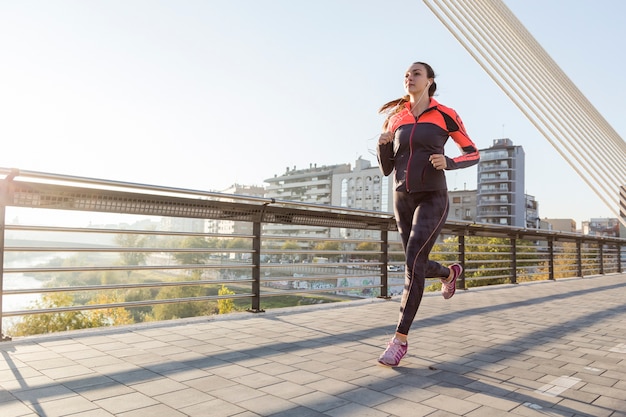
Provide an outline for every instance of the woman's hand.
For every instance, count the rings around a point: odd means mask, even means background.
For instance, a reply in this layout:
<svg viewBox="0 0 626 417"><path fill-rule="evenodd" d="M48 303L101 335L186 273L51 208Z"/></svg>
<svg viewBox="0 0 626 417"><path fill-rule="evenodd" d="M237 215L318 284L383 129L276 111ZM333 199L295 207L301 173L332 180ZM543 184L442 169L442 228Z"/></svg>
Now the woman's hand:
<svg viewBox="0 0 626 417"><path fill-rule="evenodd" d="M429 160L435 169L439 170L443 170L446 169L447 165L447 161L445 155L441 154L432 154L429 158Z"/></svg>
<svg viewBox="0 0 626 417"><path fill-rule="evenodd" d="M383 145L392 142L394 138L394 136L393 132L385 132L380 135L378 143L379 145Z"/></svg>

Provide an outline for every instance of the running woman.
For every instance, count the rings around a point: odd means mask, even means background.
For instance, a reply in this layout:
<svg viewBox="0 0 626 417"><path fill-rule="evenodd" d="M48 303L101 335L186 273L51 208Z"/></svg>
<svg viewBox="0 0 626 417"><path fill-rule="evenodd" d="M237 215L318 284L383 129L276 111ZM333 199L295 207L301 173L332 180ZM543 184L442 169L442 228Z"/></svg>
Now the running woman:
<svg viewBox="0 0 626 417"><path fill-rule="evenodd" d="M409 67L404 76L405 96L382 106L379 112L388 114L378 141L377 154L380 169L386 177L394 172L394 213L406 256L405 283L401 301L400 315L395 334L377 361L385 366L397 366L407 352L409 331L422 299L426 278L439 277L442 282L442 294L445 299L451 298L455 292L457 279L462 273L462 265L456 264L446 267L428 258L447 218L449 205L447 186L444 171L469 167L479 162L479 151L467 134L461 120L455 111L438 103L433 97L437 87L434 72L430 65L418 61ZM450 136L463 153L454 159L444 155L444 146Z"/></svg>

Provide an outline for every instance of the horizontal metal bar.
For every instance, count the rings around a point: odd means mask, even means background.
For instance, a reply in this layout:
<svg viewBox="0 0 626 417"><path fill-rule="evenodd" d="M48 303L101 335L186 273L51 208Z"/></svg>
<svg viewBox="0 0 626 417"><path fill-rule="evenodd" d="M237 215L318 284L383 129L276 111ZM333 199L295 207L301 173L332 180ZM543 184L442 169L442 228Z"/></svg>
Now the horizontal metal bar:
<svg viewBox="0 0 626 417"><path fill-rule="evenodd" d="M61 246L49 247L43 246L39 247L21 246L5 246L5 252L79 252L116 253L203 253L208 253L217 254L222 253L245 254L254 253L253 249L230 249L208 248L159 248L137 247L69 247Z"/></svg>
<svg viewBox="0 0 626 417"><path fill-rule="evenodd" d="M380 279L381 274L357 274L353 275L339 275L317 276L287 277L263 278L260 283L266 283L286 281L334 281L344 279L374 278Z"/></svg>
<svg viewBox="0 0 626 417"><path fill-rule="evenodd" d="M92 291L113 290L124 289L147 288L175 287L213 285L252 283L253 279L225 279L223 280L209 280L187 281L176 281L154 282L140 283L122 284L100 285L61 287L45 287L33 289L8 289L3 290L3 295L15 295L48 293L67 292Z"/></svg>
<svg viewBox="0 0 626 417"><path fill-rule="evenodd" d="M7 224L4 229L11 231L38 232L73 233L104 234L111 234L116 235L120 234L143 235L174 236L186 237L190 236L224 238L253 238L254 236L247 234L229 234L209 233L187 232L156 230L122 229L89 228L46 226L15 225L11 224Z"/></svg>
<svg viewBox="0 0 626 417"><path fill-rule="evenodd" d="M335 287L320 289L313 289L307 290L303 289L285 290L279 293L273 292L261 292L261 297L271 297L288 295L299 294L323 293L327 292L346 291L352 290L373 289L380 288L380 285L370 285L366 286L342 287Z"/></svg>
<svg viewBox="0 0 626 417"><path fill-rule="evenodd" d="M119 266L95 266L73 267L47 267L35 268L4 268L4 274L19 273L48 273L71 272L102 271L128 271L151 270L195 270L226 269L249 268L253 266L250 262L245 264L204 264L182 265L163 265L147 266L143 265Z"/></svg>

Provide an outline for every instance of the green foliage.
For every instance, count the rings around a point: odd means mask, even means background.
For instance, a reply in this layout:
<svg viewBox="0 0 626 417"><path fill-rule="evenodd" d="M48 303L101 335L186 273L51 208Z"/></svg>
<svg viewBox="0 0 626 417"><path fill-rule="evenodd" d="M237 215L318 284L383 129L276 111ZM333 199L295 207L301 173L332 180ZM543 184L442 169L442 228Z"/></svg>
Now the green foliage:
<svg viewBox="0 0 626 417"><path fill-rule="evenodd" d="M147 240L146 235L132 234L119 234L115 236L115 241L121 248L140 248L145 247ZM143 252L120 252L120 264L126 266L137 266L145 263L147 253ZM132 270L127 270L127 276L131 276Z"/></svg>
<svg viewBox="0 0 626 417"><path fill-rule="evenodd" d="M435 244L433 248L429 257L432 260L439 262L443 264L448 264L453 263L458 261L458 243L456 238L447 238L441 243Z"/></svg>
<svg viewBox="0 0 626 417"><path fill-rule="evenodd" d="M356 246L355 250L360 251L379 251L380 249L380 245L379 243L371 242L361 242ZM357 255L361 258L369 260L375 260L379 259L379 255L371 254L364 254L360 255Z"/></svg>
<svg viewBox="0 0 626 417"><path fill-rule="evenodd" d="M139 288L135 289L130 289L125 292L125 301L129 302L155 299L158 293L158 288ZM128 309L134 323L139 323L153 320L152 314L153 306L143 306L139 307L133 307Z"/></svg>
<svg viewBox="0 0 626 417"><path fill-rule="evenodd" d="M227 239L226 248L229 249L250 249L251 247L251 240L247 239L240 238L236 238L234 239Z"/></svg>
<svg viewBox="0 0 626 417"><path fill-rule="evenodd" d="M173 255L177 262L182 265L194 265L205 264L209 258L209 253L200 251L192 251L188 252L178 252ZM210 249L209 242L201 236L191 236L186 238L180 243L179 248L184 249Z"/></svg>
<svg viewBox="0 0 626 417"><path fill-rule="evenodd" d="M177 302L155 305L152 310L153 311L151 319L158 320L167 320L179 318L193 317L216 313L216 308L211 308L207 302L196 302L190 301L188 302ZM182 287L166 287L161 289L156 298L158 300L168 300L172 299L200 297L205 295L205 290L200 286L184 286Z"/></svg>
<svg viewBox="0 0 626 417"><path fill-rule="evenodd" d="M133 323L132 317L128 311L120 307L94 310L72 311L27 315L10 329L9 333L15 336L22 336L55 332ZM33 309L47 309L74 305L74 297L69 293L51 293L43 296L41 301L36 302ZM89 303L90 305L105 304L119 302L118 295L106 295L101 293Z"/></svg>
<svg viewBox="0 0 626 417"><path fill-rule="evenodd" d="M320 251L339 251L341 248L340 243L337 241L323 241L325 242L320 242L315 245L314 249Z"/></svg>
<svg viewBox="0 0 626 417"><path fill-rule="evenodd" d="M210 258L210 253L207 251L194 251L197 249L210 249L209 242L201 236L191 236L186 238L181 242L179 247L182 249L193 249L189 252L180 252L174 253L174 257L179 264L184 265L202 265L207 263ZM191 268L192 278L198 280L202 277L203 270L199 268Z"/></svg>
<svg viewBox="0 0 626 417"><path fill-rule="evenodd" d="M218 314L226 314L231 312L234 310L235 306L233 299L219 299L217 303L218 303ZM218 292L218 296L225 296L232 295L236 294L235 291L229 290L225 285L221 285L221 286Z"/></svg>
<svg viewBox="0 0 626 417"><path fill-rule="evenodd" d="M286 250L296 250L300 249L300 247L296 241L290 240L286 240L281 247L281 249Z"/></svg>

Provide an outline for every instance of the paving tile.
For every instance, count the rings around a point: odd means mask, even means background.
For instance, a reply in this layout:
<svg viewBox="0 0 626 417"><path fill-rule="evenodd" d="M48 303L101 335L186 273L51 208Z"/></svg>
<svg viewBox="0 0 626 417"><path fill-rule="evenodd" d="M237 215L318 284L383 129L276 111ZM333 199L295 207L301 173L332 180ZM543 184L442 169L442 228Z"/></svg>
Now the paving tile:
<svg viewBox="0 0 626 417"><path fill-rule="evenodd" d="M396 398L387 402L380 404L375 407L378 410L393 416L407 416L416 417L433 416L436 409L423 404L417 401L412 401L401 398Z"/></svg>
<svg viewBox="0 0 626 417"><path fill-rule="evenodd" d="M375 409L358 404L354 403L348 403L348 404L341 406L331 410L326 411L325 415L326 414L332 417L387 417L390 415L388 413L377 409Z"/></svg>
<svg viewBox="0 0 626 417"><path fill-rule="evenodd" d="M283 398L270 395L265 395L256 398L238 402L237 405L248 410L256 415L263 416L272 416L278 413L285 413L298 407L297 405Z"/></svg>
<svg viewBox="0 0 626 417"><path fill-rule="evenodd" d="M272 396L284 399L288 399L304 395L309 393L315 391L313 388L287 381L276 383L276 384L265 386L259 389L259 390Z"/></svg>
<svg viewBox="0 0 626 417"><path fill-rule="evenodd" d="M73 390L91 401L101 400L102 399L112 398L136 392L133 389L125 385L120 384L110 380L111 382L99 384L100 385L78 386Z"/></svg>
<svg viewBox="0 0 626 417"><path fill-rule="evenodd" d="M425 400L421 403L435 409L439 409L460 415L466 414L480 407L479 405L473 402L442 394Z"/></svg>
<svg viewBox="0 0 626 417"><path fill-rule="evenodd" d="M216 399L215 397L195 389L190 388L182 390L168 393L155 396L154 399L164 404L176 409L179 409L206 402Z"/></svg>
<svg viewBox="0 0 626 417"><path fill-rule="evenodd" d="M158 405L149 406L144 408L118 413L116 417L152 417L156 416L179 417L186 417L186 414L180 412L172 408L162 404L156 404Z"/></svg>
<svg viewBox="0 0 626 417"><path fill-rule="evenodd" d="M183 390L188 387L182 383L170 379L164 378L160 378L156 380L129 385L129 387L148 396L152 397L167 393L169 393Z"/></svg>
<svg viewBox="0 0 626 417"><path fill-rule="evenodd" d="M157 401L141 393L133 392L134 393L123 394L116 396L94 401L94 403L105 410L117 415L118 414L125 412L139 409L154 405L158 403Z"/></svg>
<svg viewBox="0 0 626 417"><path fill-rule="evenodd" d="M46 385L42 387L16 390L12 391L12 394L19 400L30 404L43 401L50 401L58 399L71 397L75 395L73 391L64 386L51 384L52 385Z"/></svg>
<svg viewBox="0 0 626 417"><path fill-rule="evenodd" d="M213 400L197 404L180 409L179 411L190 417L206 417L209 415L212 417L229 417L242 415L247 410L239 406L220 399L215 399Z"/></svg>
<svg viewBox="0 0 626 417"><path fill-rule="evenodd" d="M207 393L213 396L232 403L237 403L251 399L260 397L264 395L262 391L254 389L249 387L237 385L225 387L217 387Z"/></svg>
<svg viewBox="0 0 626 417"><path fill-rule="evenodd" d="M344 405L349 404L349 401L332 395L317 391L290 399L293 402L301 405L307 408L315 410L324 413L331 409L335 409Z"/></svg>
<svg viewBox="0 0 626 417"><path fill-rule="evenodd" d="M39 414L43 416L50 417L64 416L79 413L84 413L98 409L99 407L88 400L78 395L74 395L54 400L37 402L32 404L31 407Z"/></svg>
<svg viewBox="0 0 626 417"><path fill-rule="evenodd" d="M13 401L0 402L0 415L4 417L18 417L35 415L32 409L26 404L18 400L11 400Z"/></svg>

